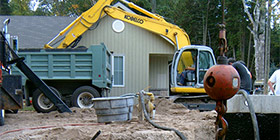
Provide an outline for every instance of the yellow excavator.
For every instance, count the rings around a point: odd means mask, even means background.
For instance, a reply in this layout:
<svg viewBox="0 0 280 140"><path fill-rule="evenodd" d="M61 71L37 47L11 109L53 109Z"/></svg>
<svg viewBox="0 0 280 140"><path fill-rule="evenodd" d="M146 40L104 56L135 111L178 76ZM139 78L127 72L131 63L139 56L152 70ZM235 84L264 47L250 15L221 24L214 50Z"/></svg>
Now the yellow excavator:
<svg viewBox="0 0 280 140"><path fill-rule="evenodd" d="M83 13L63 30L54 38L43 47L48 48L54 48L51 44L61 36L66 36L57 47L61 49L66 48L74 48L77 43L80 39L81 35L99 21L105 14L115 19L121 20L123 21L155 33L158 34L167 40L177 48L177 50L174 55L172 63L170 66L170 90L172 93L181 95L184 94L202 94L206 95L203 86L203 79L204 75L208 69L212 66L216 64L215 58L213 52L211 48L206 46L192 45L191 46L189 37L185 31L176 25L170 23L165 21L163 17L152 13L130 2L123 0L119 0L131 8L132 8L142 13L143 15L136 14L128 12L116 7L112 7L110 4L114 1L112 0L99 0L96 4L88 10Z"/></svg>

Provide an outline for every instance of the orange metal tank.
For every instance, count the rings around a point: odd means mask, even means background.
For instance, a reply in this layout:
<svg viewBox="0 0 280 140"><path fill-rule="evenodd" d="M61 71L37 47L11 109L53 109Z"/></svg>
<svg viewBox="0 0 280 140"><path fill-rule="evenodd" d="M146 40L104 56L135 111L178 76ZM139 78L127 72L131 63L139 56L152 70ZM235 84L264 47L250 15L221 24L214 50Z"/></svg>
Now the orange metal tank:
<svg viewBox="0 0 280 140"><path fill-rule="evenodd" d="M212 67L206 72L206 73L204 77L204 87L206 91L206 92L212 99L217 100L226 100L234 96L238 91L240 87L240 78L238 73L235 69L235 68L230 65L216 65Z"/></svg>

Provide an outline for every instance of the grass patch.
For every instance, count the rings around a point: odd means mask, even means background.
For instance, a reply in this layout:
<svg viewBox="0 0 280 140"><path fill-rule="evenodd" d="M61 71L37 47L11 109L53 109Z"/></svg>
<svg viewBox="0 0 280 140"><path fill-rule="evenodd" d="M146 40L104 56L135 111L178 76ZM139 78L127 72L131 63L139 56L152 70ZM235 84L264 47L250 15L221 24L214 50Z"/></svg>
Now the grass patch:
<svg viewBox="0 0 280 140"><path fill-rule="evenodd" d="M35 110L32 105L30 106L22 106L24 107L21 109L19 110L24 111L35 111Z"/></svg>

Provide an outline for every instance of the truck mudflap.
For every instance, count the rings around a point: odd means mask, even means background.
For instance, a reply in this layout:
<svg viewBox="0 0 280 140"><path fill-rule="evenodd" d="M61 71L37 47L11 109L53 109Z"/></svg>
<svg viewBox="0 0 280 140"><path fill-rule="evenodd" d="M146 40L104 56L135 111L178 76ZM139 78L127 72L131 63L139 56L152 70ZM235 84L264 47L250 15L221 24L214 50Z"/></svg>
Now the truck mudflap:
<svg viewBox="0 0 280 140"><path fill-rule="evenodd" d="M207 95L173 95L169 98L175 103L180 103L184 105L187 108L192 110L193 109L201 111L208 111L215 110L216 104L217 103L213 100Z"/></svg>
<svg viewBox="0 0 280 140"><path fill-rule="evenodd" d="M23 96L21 80L21 76L19 75L3 75L3 79L1 88L0 89L0 109L9 110L7 109L12 109L16 110L17 109L21 109L23 105L23 99L22 101Z"/></svg>
<svg viewBox="0 0 280 140"><path fill-rule="evenodd" d="M22 101L23 96L21 80L21 76L17 75L3 75L2 77L2 70L0 70L1 75L0 88L0 126L3 126L4 124L5 110L11 110L15 111L15 113L19 110L17 109L21 109L23 105L23 99Z"/></svg>

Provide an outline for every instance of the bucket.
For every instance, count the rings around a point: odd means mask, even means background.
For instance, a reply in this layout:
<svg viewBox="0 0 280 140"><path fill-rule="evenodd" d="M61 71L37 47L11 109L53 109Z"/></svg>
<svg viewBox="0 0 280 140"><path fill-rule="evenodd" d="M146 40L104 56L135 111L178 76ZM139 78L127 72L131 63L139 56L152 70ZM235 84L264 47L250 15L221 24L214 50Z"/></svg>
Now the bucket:
<svg viewBox="0 0 280 140"><path fill-rule="evenodd" d="M93 98L92 100L94 104L95 111L97 116L97 121L100 123L105 123L117 121L128 121L132 119L132 115L134 102L134 96L127 96L125 97L115 97L97 98Z"/></svg>

